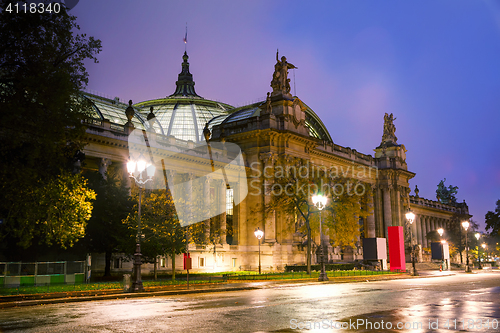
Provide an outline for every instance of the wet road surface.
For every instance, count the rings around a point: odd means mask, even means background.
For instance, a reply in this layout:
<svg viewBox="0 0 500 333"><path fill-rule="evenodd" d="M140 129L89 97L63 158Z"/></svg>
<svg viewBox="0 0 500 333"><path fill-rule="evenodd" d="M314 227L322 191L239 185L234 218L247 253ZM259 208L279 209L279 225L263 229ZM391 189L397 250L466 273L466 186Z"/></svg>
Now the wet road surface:
<svg viewBox="0 0 500 333"><path fill-rule="evenodd" d="M370 332L500 332L500 272L476 274L460 274L452 276L372 282L331 284L267 285L260 289L254 290L98 301L56 304L4 309L0 311L0 332L339 332L343 331Z"/></svg>

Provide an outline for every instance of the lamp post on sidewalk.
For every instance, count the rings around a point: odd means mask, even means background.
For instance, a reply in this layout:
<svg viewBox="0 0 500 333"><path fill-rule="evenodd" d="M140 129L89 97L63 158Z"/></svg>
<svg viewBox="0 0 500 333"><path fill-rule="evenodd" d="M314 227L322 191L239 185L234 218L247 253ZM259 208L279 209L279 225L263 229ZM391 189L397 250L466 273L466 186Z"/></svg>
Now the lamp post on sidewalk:
<svg viewBox="0 0 500 333"><path fill-rule="evenodd" d="M413 244L412 233L412 224L415 218L415 215L409 207L407 214L406 212L405 216L410 225L410 250L412 265L412 274L410 275L417 276L418 276L415 263L415 257Z"/></svg>
<svg viewBox="0 0 500 333"><path fill-rule="evenodd" d="M468 245L468 237L467 233L469 226L470 225L468 221L464 221L463 220L462 225L465 230L466 246L466 267L465 272L471 272L471 269L469 265Z"/></svg>
<svg viewBox="0 0 500 333"><path fill-rule="evenodd" d="M444 248L445 240L444 242L442 238L444 231L444 229L443 228L439 228L437 231L440 236L441 248L441 257L442 260L441 267L443 271L445 269L444 260Z"/></svg>
<svg viewBox="0 0 500 333"><path fill-rule="evenodd" d="M481 246L483 247L483 254L485 257L485 258L487 257L486 248L487 246L484 242ZM485 259L484 261L486 261Z"/></svg>
<svg viewBox="0 0 500 333"><path fill-rule="evenodd" d="M126 166L130 177L134 179L139 188L138 217L138 224L136 240L136 250L134 254L134 259L133 280L130 291L137 292L145 291L144 290L141 277L141 264L142 266L141 257L141 249L140 245L141 241L141 210L142 188L147 182L152 180L155 172L155 168L154 164L148 163L141 154L137 160L130 159ZM146 177L142 177L144 172L146 172Z"/></svg>
<svg viewBox="0 0 500 333"><path fill-rule="evenodd" d="M479 242L477 246L478 254L478 269L482 269L480 253L480 249ZM481 235L479 234L481 233L476 233L475 236L478 241L479 241Z"/></svg>
<svg viewBox="0 0 500 333"><path fill-rule="evenodd" d="M322 233L322 211L325 207L326 206L327 198L328 197L320 195L316 195L312 197L313 204L318 208L320 215L319 227L320 239L320 252L321 266L321 270L320 274L318 278L318 281L327 281L329 280L326 273L325 268L324 254L324 249Z"/></svg>
<svg viewBox="0 0 500 333"><path fill-rule="evenodd" d="M257 237L258 241L259 260L259 274L261 274L261 261L260 246L261 238L263 237L264 233L260 228L257 228L254 233L255 236Z"/></svg>

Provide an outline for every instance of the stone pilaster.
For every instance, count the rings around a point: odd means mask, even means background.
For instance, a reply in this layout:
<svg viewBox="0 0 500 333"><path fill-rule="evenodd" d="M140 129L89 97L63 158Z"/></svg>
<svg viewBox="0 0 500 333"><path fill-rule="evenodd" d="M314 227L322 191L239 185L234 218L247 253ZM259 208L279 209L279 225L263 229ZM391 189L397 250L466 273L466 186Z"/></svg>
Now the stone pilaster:
<svg viewBox="0 0 500 333"><path fill-rule="evenodd" d="M379 185L377 185L375 191L376 196L375 199L375 210L376 224L377 228L376 229L376 233L377 237L381 238L385 237L385 232L384 230L385 228L383 212L383 194L382 196L383 191Z"/></svg>
<svg viewBox="0 0 500 333"><path fill-rule="evenodd" d="M414 225L415 223L416 230L417 244L422 244L422 227L421 216L417 215L416 214Z"/></svg>
<svg viewBox="0 0 500 333"><path fill-rule="evenodd" d="M176 176L176 172L172 170L167 170L165 171L167 179L165 180L165 184L166 186L169 190L172 197L173 199L174 195L174 180Z"/></svg>
<svg viewBox="0 0 500 333"><path fill-rule="evenodd" d="M368 199L367 209L370 213L371 210L371 214L367 216L366 229L366 236L369 238L374 238L376 237L375 216L374 201L373 192L372 193ZM372 186L369 184L367 184L367 186Z"/></svg>
<svg viewBox="0 0 500 333"><path fill-rule="evenodd" d="M208 176L204 178L203 185L203 192L204 208L205 212L209 212L211 208L210 184L211 179ZM204 221L204 234L205 240L208 244L210 242L211 224L211 219L209 218Z"/></svg>
<svg viewBox="0 0 500 333"><path fill-rule="evenodd" d="M386 186L383 190L384 211L384 237L387 238L388 232L387 234L388 230L387 228L392 225L392 219L391 190L391 186Z"/></svg>
<svg viewBox="0 0 500 333"><path fill-rule="evenodd" d="M262 172L263 182L263 202L266 208L269 204L271 199L270 195L274 177L273 173L274 171L274 164L277 159L277 155L271 152L266 153L262 153L258 156L262 162L263 168ZM273 211L267 215L265 213L265 208L263 212L262 212L265 223L264 228L264 242L269 242L273 243L276 242L276 213L277 212Z"/></svg>
<svg viewBox="0 0 500 333"><path fill-rule="evenodd" d="M224 180L218 181L219 199L220 211L222 212L219 216L220 221L221 239L221 243L225 245L227 241L226 236L227 227L226 208L227 203L226 200L226 193L227 189L226 184ZM233 212L233 226L234 224L234 210ZM234 191L234 193L238 191Z"/></svg>

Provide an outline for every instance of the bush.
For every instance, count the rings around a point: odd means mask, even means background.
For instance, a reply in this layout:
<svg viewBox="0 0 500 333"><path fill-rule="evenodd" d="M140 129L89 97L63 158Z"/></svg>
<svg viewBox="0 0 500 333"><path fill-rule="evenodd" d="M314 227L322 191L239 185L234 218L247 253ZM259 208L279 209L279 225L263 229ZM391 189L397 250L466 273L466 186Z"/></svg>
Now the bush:
<svg viewBox="0 0 500 333"><path fill-rule="evenodd" d="M328 271L342 270L343 271L349 270L353 270L355 266L355 264L348 263L350 264L325 264L325 270ZM306 272L307 270L307 265L286 265L285 268L285 272ZM318 265L311 265L311 271L320 271L321 269L321 265L317 264Z"/></svg>

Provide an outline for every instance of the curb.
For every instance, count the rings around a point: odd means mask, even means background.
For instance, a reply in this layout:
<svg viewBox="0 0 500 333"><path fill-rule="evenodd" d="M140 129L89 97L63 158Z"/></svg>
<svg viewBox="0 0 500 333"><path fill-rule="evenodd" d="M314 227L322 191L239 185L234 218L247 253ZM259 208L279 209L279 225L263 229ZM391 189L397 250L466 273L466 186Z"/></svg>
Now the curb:
<svg viewBox="0 0 500 333"><path fill-rule="evenodd" d="M135 293L122 293L104 295L84 296L57 298L51 298L28 300L5 302L0 302L0 309L25 306L43 305L63 303L95 301L114 299L121 299L145 297L166 296L174 295L191 294L211 292L234 291L244 290L261 289L258 287L249 286L245 287L231 287L221 288L203 289L169 290Z"/></svg>
<svg viewBox="0 0 500 333"><path fill-rule="evenodd" d="M94 301L116 299L139 298L144 297L167 296L203 293L214 292L237 291L261 289L275 285L281 287L286 285L303 284L326 284L383 281L402 279L407 279L450 276L457 274L435 275L425 275L413 276L403 273L398 275L392 275L337 277L332 278L328 281L322 282L310 279L284 280L241 280L234 283L251 284L259 283L256 285L239 286L229 287L228 286L222 287L216 286L212 287L203 285L204 288L196 289L196 284L190 289L147 291L138 293L127 293L120 290L81 292L68 297L66 293L59 293L51 295L39 295L13 296L13 298L33 298L10 301L3 301L0 298L0 309L26 306L45 305L63 303ZM93 295L82 295L82 293L90 293Z"/></svg>

